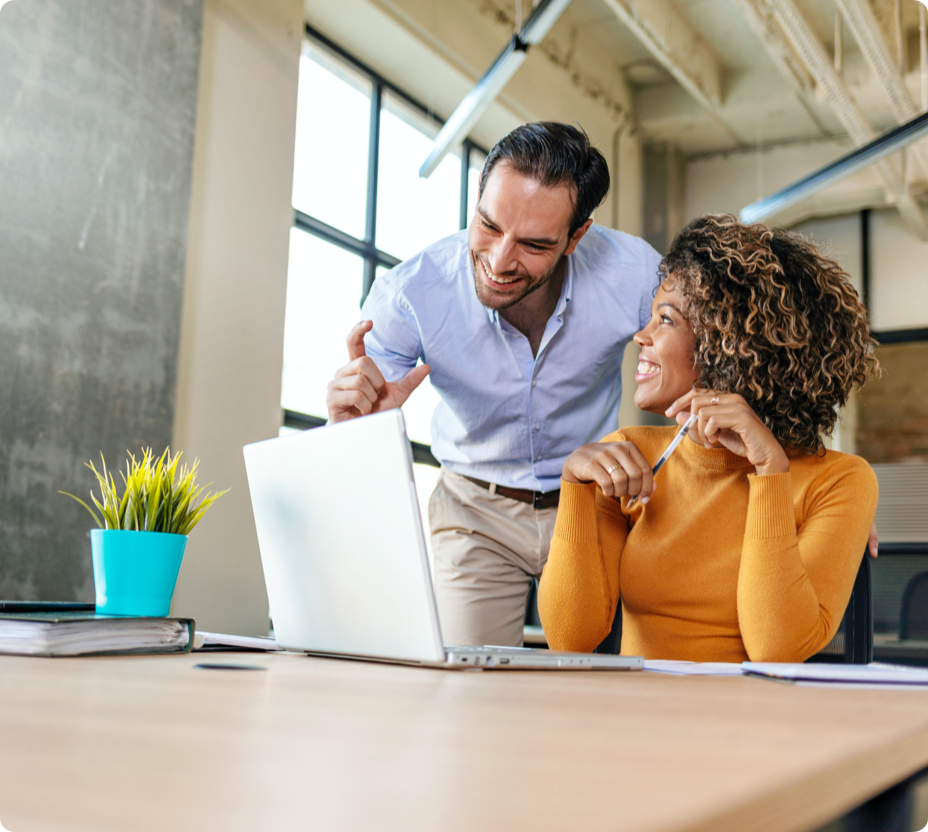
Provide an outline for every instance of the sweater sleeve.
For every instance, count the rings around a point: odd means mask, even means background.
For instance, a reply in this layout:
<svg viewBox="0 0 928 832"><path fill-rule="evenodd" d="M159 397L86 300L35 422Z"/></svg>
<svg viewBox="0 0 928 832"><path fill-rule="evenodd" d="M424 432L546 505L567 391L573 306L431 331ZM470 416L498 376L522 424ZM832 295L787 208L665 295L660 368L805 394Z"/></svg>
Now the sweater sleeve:
<svg viewBox="0 0 928 832"><path fill-rule="evenodd" d="M539 585L538 605L541 620L548 643L552 649L590 652L609 634L619 597L619 565L629 526L616 500L604 496L596 484L573 484L562 481L558 512L548 560Z"/></svg>
<svg viewBox="0 0 928 832"><path fill-rule="evenodd" d="M790 473L749 477L750 492L744 542L737 586L738 621L746 651L752 661L801 662L822 649L836 633L848 602L876 510L878 489L874 472L862 459L848 456L847 462L817 485L805 496L808 509L798 531Z"/></svg>

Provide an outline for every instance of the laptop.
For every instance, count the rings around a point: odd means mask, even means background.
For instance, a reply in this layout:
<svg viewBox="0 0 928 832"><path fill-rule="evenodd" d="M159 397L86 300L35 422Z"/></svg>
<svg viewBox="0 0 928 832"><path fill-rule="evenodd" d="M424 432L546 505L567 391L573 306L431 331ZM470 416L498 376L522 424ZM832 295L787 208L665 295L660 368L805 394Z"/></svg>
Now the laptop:
<svg viewBox="0 0 928 832"><path fill-rule="evenodd" d="M460 669L642 669L642 658L563 652L527 648L448 646L443 644L412 467L412 455L401 410L396 409L245 446L244 454L260 551L277 643L286 649L319 655Z"/></svg>

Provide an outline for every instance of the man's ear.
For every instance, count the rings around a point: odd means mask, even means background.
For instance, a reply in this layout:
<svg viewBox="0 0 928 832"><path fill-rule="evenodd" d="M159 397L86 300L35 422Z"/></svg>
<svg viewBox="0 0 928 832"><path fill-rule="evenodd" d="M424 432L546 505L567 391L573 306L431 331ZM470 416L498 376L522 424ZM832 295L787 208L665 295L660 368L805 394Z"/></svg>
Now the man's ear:
<svg viewBox="0 0 928 832"><path fill-rule="evenodd" d="M564 253L565 256L571 254L574 250L579 242L588 230L592 224L592 218L588 218L586 222L577 229L571 237L567 247Z"/></svg>

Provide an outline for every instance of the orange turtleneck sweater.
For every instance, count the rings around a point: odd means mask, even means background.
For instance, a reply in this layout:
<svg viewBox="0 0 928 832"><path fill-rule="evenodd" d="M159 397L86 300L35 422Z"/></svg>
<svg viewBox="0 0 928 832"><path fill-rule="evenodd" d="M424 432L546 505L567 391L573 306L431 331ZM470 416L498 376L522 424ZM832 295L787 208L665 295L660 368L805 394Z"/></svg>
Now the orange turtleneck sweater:
<svg viewBox="0 0 928 832"><path fill-rule="evenodd" d="M834 636L845 610L875 514L878 492L874 471L860 457L829 451L822 456L791 456L789 473L758 477L749 461L724 449L708 449L686 438L660 471L656 490L646 506L639 502L626 511L627 499L606 498L595 484L561 484L560 503L549 558L540 583L539 610L549 645L556 650L591 651L609 633L619 596L624 614L621 653L648 658L702 661L802 661L819 651ZM653 466L677 431L673 426L628 428L605 437L602 441L633 441Z"/></svg>

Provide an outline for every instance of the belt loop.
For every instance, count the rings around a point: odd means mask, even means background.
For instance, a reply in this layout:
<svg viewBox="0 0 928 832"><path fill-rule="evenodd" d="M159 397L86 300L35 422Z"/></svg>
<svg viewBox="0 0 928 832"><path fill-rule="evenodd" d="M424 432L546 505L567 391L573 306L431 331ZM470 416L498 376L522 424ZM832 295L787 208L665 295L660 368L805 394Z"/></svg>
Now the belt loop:
<svg viewBox="0 0 928 832"><path fill-rule="evenodd" d="M495 495L496 493L497 488L497 484L495 483L490 483L489 486L488 490L490 495Z"/></svg>
<svg viewBox="0 0 928 832"><path fill-rule="evenodd" d="M540 503L544 496L545 496L543 492L536 491L533 495L533 508L537 510L540 508Z"/></svg>

